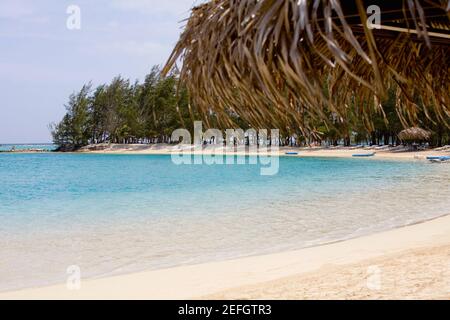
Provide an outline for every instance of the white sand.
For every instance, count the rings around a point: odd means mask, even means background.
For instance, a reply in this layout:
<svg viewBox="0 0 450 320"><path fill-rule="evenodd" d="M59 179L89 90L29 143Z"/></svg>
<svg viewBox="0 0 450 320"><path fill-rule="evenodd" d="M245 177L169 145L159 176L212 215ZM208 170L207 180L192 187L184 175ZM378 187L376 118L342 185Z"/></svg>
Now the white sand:
<svg viewBox="0 0 450 320"><path fill-rule="evenodd" d="M102 279L83 281L81 291L70 291L63 285L5 293L0 294L0 299L186 299L203 297L232 299L237 298L381 298L450 298L450 216L390 231L332 244L289 252L218 262L126 275ZM376 290L367 289L368 272L370 266L378 266L381 287L375 280Z"/></svg>
<svg viewBox="0 0 450 320"><path fill-rule="evenodd" d="M302 148L280 147L278 153L279 155L284 156L288 152L299 152L298 157L339 157L348 158L355 154L363 154L376 152L376 156L368 159L379 159L424 160L429 156L446 156L450 155L450 151L438 151L434 150L418 151L408 151L398 150L394 148L384 150L375 148L352 148L348 147L328 148ZM190 150L190 146L183 146L180 148L172 145L162 144L147 145L137 144L133 145L115 144L105 144L105 150L93 151L89 150L90 146L84 148L81 152L87 153L108 154L129 154L166 155L175 153L179 153L181 149L185 151ZM246 153L245 147L241 146L236 150L232 152L225 151L224 154L231 153L241 155L253 155L256 153ZM220 154L221 146L215 149L210 147L212 149L203 151L205 154L212 153ZM266 154L266 152L258 151L258 154ZM196 155L199 152L191 152Z"/></svg>

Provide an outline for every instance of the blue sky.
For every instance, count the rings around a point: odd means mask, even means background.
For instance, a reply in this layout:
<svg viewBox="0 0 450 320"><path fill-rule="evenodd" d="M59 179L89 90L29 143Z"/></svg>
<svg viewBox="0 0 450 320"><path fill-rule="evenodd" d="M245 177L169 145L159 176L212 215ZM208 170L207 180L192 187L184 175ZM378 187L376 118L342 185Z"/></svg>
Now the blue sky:
<svg viewBox="0 0 450 320"><path fill-rule="evenodd" d="M54 0L0 0L0 143L10 143L50 142L51 138L47 125L60 120L65 111L64 106L70 94L89 81L96 85L110 81L116 75L141 80L153 65L165 62L178 38L183 26L182 20L188 17L190 8L201 0L72 0L68 1ZM81 11L81 30L69 30L65 24L70 15L65 12L70 5L77 5Z"/></svg>

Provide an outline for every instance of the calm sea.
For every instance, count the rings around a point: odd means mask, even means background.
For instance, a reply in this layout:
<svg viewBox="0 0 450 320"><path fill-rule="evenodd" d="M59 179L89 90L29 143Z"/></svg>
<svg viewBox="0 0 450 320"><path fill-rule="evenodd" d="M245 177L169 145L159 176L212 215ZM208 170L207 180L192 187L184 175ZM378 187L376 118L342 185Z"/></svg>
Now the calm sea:
<svg viewBox="0 0 450 320"><path fill-rule="evenodd" d="M56 149L56 145L50 144L0 144L0 151L9 151L13 150L20 151L33 150L37 150L52 151Z"/></svg>
<svg viewBox="0 0 450 320"><path fill-rule="evenodd" d="M275 176L260 176L260 167L252 165L174 165L169 156L124 155L30 154L11 154L1 153L0 160L0 291L65 282L67 268L73 265L80 266L83 277L89 278L255 255L302 248L377 232L444 215L450 213L450 165L433 164L422 161L391 161L364 159L284 158L280 159L280 173Z"/></svg>

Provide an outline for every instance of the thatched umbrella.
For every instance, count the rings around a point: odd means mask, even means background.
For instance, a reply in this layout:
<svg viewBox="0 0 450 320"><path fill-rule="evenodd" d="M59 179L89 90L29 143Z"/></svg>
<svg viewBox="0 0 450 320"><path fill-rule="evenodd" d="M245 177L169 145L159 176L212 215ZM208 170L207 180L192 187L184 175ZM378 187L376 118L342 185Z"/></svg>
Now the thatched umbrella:
<svg viewBox="0 0 450 320"><path fill-rule="evenodd" d="M428 131L421 128L416 127L412 127L404 130L400 132L398 136L402 141L409 142L420 142L429 141L431 137L431 132Z"/></svg>
<svg viewBox="0 0 450 320"><path fill-rule="evenodd" d="M351 116L361 119L370 131L372 127L371 120L375 114L384 114L381 103L390 87L396 87L397 111L405 127L416 122L421 111L434 120L449 125L450 114L450 0L363 1L317 0L212 0L193 9L185 29L163 72L169 72L181 60L181 81L187 85L195 104L205 116L213 112L224 125L230 125L230 114L237 114L253 126L299 127L305 134L313 133L317 121L330 125L330 119L345 119ZM367 24L367 8L370 4L381 7L381 29L370 29ZM421 97L421 104L416 104L417 97Z"/></svg>

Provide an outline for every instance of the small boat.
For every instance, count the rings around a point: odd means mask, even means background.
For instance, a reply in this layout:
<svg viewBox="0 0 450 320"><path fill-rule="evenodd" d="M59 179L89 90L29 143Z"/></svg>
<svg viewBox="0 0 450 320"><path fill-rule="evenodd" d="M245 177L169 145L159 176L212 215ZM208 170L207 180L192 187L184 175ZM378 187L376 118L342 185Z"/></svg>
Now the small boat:
<svg viewBox="0 0 450 320"><path fill-rule="evenodd" d="M376 152L372 152L374 153L360 154L354 154L351 156L356 157L372 157L376 155Z"/></svg>
<svg viewBox="0 0 450 320"><path fill-rule="evenodd" d="M300 153L296 152L287 152L284 154L289 155L297 155Z"/></svg>
<svg viewBox="0 0 450 320"><path fill-rule="evenodd" d="M450 156L431 156L427 157L427 160L430 160L432 162L443 162L450 161Z"/></svg>

